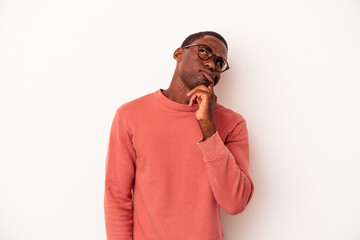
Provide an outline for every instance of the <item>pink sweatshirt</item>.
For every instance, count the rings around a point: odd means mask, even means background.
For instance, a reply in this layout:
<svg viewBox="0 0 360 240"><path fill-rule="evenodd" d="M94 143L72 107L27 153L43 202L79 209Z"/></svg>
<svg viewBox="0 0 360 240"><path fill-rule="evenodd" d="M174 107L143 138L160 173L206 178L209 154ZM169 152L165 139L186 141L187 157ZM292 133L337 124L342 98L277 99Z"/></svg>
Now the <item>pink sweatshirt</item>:
<svg viewBox="0 0 360 240"><path fill-rule="evenodd" d="M154 92L125 103L118 108L112 122L106 159L106 169L104 202L106 233L109 240L224 240L224 235L221 222L220 207L227 213L233 215L241 213L246 207L253 195L254 187L249 174L249 149L247 128L245 119L239 114L217 103L214 112L213 119L217 131L209 138L202 142L203 137L195 116L198 105L189 106L172 101L163 95L160 88Z"/></svg>

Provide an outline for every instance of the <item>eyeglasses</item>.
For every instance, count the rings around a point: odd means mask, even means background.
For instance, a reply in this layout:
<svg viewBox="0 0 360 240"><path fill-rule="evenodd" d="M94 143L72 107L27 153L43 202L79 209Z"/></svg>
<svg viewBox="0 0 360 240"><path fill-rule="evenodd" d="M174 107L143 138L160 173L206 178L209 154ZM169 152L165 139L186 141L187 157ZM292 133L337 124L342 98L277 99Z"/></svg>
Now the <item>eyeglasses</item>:
<svg viewBox="0 0 360 240"><path fill-rule="evenodd" d="M213 56L214 56L215 70L221 73L229 69L230 68L228 63L224 58L217 56L212 52L211 48L206 45L202 44L190 44L192 45L187 45L181 48L183 48L184 49L193 46L198 46L197 53L200 59L207 60Z"/></svg>

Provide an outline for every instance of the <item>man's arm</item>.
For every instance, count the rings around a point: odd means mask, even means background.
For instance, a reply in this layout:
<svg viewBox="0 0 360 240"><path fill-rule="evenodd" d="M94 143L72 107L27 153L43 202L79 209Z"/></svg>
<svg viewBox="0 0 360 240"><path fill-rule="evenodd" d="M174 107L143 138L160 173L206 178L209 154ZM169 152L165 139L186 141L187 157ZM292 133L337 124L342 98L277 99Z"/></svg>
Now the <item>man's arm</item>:
<svg viewBox="0 0 360 240"><path fill-rule="evenodd" d="M126 125L118 109L114 117L111 127L110 135L106 160L105 188L104 201L105 223L106 226L107 240L132 240L133 232L133 222L132 199L132 195L131 190L133 186L135 172L134 161L135 163L136 154L129 135L126 128Z"/></svg>
<svg viewBox="0 0 360 240"><path fill-rule="evenodd" d="M225 144L222 141L217 131L209 138L204 141L202 139L197 143L203 155L203 158L207 168L209 180L214 196L219 205L229 214L233 215L241 213L244 210L251 199L254 191L254 186L249 174L249 152L248 133L245 119L237 124L227 138Z"/></svg>
<svg viewBox="0 0 360 240"><path fill-rule="evenodd" d="M227 137L224 145L215 127L213 120L213 115L217 99L213 87L215 82L211 82L209 86L199 85L188 92L186 96L190 96L189 103L190 107L195 101L199 104L199 108L196 112L196 117L203 136L197 143L202 153L208 171L209 181L215 198L219 205L228 213L234 215L243 211L246 207L252 197L254 190L253 184L249 174L249 153L248 134L245 120L239 121Z"/></svg>

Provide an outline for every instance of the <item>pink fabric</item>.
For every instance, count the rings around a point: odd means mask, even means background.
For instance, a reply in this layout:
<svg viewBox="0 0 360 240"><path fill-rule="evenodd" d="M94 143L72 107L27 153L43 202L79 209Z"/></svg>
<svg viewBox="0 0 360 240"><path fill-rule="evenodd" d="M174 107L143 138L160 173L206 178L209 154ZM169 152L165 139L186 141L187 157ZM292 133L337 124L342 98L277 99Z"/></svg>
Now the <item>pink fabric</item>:
<svg viewBox="0 0 360 240"><path fill-rule="evenodd" d="M133 100L122 105L116 111L111 127L106 162L105 192L104 199L105 221L108 240L187 240L191 239L212 240L224 240L224 235L221 222L220 207L229 214L233 215L241 213L246 207L252 197L254 190L254 186L249 174L249 149L247 128L245 119L239 114L219 104L215 107L213 118L217 132L205 141L201 141L203 137L195 116L198 105L189 106L172 101L163 95L160 88L154 92Z"/></svg>

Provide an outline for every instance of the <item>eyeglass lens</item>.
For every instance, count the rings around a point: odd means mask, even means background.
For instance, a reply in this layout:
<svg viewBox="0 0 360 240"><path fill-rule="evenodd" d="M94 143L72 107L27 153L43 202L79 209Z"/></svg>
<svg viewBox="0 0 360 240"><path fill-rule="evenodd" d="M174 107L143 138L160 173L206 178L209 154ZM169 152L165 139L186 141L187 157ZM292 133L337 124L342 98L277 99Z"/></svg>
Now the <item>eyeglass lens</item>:
<svg viewBox="0 0 360 240"><path fill-rule="evenodd" d="M198 52L199 57L205 60L209 59L213 55L212 51L208 47L201 45L199 45ZM221 57L217 57L216 62L216 70L218 70L220 72L226 69L227 68L227 64L225 60Z"/></svg>

